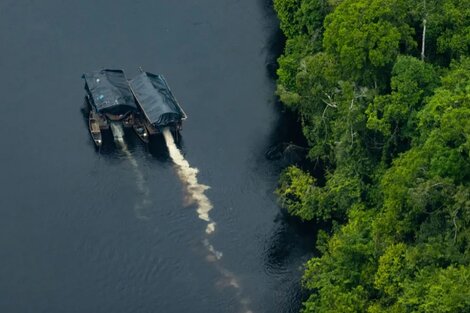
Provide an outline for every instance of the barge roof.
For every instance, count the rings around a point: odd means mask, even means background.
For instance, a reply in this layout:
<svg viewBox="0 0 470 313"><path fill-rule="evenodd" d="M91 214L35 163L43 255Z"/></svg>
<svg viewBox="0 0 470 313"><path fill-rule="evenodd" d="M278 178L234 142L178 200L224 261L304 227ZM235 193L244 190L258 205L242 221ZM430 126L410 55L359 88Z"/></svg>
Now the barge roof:
<svg viewBox="0 0 470 313"><path fill-rule="evenodd" d="M186 114L179 105L172 93L163 75L158 75L146 72L142 72L133 79L129 81L130 88L143 112L150 123L157 127L163 127L173 123L177 123L186 118Z"/></svg>
<svg viewBox="0 0 470 313"><path fill-rule="evenodd" d="M124 114L138 109L131 91L129 88L127 78L122 70L104 69L101 70L83 74L82 78L85 80L85 88L92 104L97 112L116 114Z"/></svg>

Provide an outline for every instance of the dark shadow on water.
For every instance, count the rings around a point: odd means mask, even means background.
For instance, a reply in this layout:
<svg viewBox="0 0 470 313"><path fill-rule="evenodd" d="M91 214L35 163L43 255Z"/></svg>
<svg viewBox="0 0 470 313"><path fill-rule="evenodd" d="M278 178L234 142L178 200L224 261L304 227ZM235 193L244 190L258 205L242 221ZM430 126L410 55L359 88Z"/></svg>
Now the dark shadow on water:
<svg viewBox="0 0 470 313"><path fill-rule="evenodd" d="M287 211L279 207L279 212L275 218L272 231L267 237L263 254L264 258L265 270L278 281L284 293L287 312L300 312L302 304L308 297L309 293L301 287L301 279L304 269L304 265L309 259L319 254L315 247L318 230L328 228L320 223L310 222L303 222L299 218L291 216ZM308 143L302 131L302 127L298 115L285 107L274 94L270 102L277 118L272 130L262 150L257 152L256 162L260 171L268 171L273 175L273 179L277 180L282 170L290 165L296 165L313 172L318 171L317 165L313 164L306 158L308 151ZM272 0L259 0L260 5L262 6L267 18L271 23L267 26L269 30L269 38L265 48L266 58L266 75L273 80L277 80L278 58L284 51L286 38L279 27L279 22L274 9ZM288 155L286 147L294 147L299 153Z"/></svg>
<svg viewBox="0 0 470 313"><path fill-rule="evenodd" d="M273 101L273 103L276 113L279 117L276 125L271 135L269 140L270 146L276 145L282 143L291 143L303 147L307 147L307 141L304 136L302 130L301 123L297 114L286 108L284 106L277 97Z"/></svg>
<svg viewBox="0 0 470 313"><path fill-rule="evenodd" d="M154 135L150 137L150 141L148 145L148 150L152 157L162 162L169 162L170 160L169 154L166 145L165 141L162 135L160 134L158 135Z"/></svg>
<svg viewBox="0 0 470 313"><path fill-rule="evenodd" d="M265 60L266 70L268 75L271 79L276 80L277 76L276 72L278 68L278 64L277 60L284 50L286 38L279 26L279 22L276 13L274 9L272 0L258 0L261 7L266 14L265 16L268 23L266 26L270 34L268 36L268 41L266 45L263 50L264 53L266 53L266 62Z"/></svg>
<svg viewBox="0 0 470 313"><path fill-rule="evenodd" d="M275 277L279 276L288 294L287 303L288 312L299 312L302 307L302 303L307 299L309 294L307 290L303 289L301 285L301 279L304 269L304 265L309 259L318 254L315 248L317 230L322 227L312 222L302 222L297 218L293 217L281 209L275 220L275 226L270 237L267 239L264 252L264 261L266 270Z"/></svg>
<svg viewBox="0 0 470 313"><path fill-rule="evenodd" d="M312 222L303 222L298 218L292 216L284 210L280 209L279 213L274 220L276 227L268 241L267 248L265 252L266 259L265 260L267 266L274 268L281 268L285 266L291 258L301 256L305 254L313 255L316 251L315 246L317 232L322 226Z"/></svg>
<svg viewBox="0 0 470 313"><path fill-rule="evenodd" d="M265 49L267 53L265 64L266 68L266 72L269 77L274 80L277 80L277 71L279 67L278 60L279 56L283 53L285 45L286 38L280 29L277 26L269 38L268 43Z"/></svg>
<svg viewBox="0 0 470 313"><path fill-rule="evenodd" d="M307 147L307 142L303 134L300 121L296 113L289 110L282 104L277 96L274 94L270 102L274 109L278 119L270 137L268 146L266 150L271 149L283 144L293 144L302 147ZM269 33L269 37L266 45L263 50L266 54L266 73L270 79L277 80L278 58L283 53L285 46L286 38L279 26L279 22L274 8L272 0L258 0L260 5L266 14L266 20L270 22L267 26Z"/></svg>

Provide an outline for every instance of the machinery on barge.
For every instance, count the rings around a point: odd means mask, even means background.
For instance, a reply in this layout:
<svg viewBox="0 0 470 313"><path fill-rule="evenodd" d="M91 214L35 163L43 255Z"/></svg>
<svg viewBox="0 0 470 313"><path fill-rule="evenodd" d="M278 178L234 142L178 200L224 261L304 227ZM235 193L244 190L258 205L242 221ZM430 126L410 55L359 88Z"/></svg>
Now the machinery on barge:
<svg viewBox="0 0 470 313"><path fill-rule="evenodd" d="M143 142L148 143L150 136L160 134L165 126L175 133L182 130L182 122L187 116L173 95L164 77L143 71L131 80L127 79L123 70L103 69L98 71L83 74L82 78L85 80L86 101L90 109L89 118L89 131L96 146L100 147L103 142L101 132L109 130L111 123L118 123L127 128L132 128L136 134Z"/></svg>

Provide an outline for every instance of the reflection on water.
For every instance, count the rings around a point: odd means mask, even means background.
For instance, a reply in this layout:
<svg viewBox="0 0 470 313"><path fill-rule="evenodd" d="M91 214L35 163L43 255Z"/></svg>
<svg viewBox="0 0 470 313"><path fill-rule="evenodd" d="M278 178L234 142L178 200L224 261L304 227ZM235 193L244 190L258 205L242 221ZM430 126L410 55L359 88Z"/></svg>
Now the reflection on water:
<svg viewBox="0 0 470 313"><path fill-rule="evenodd" d="M307 291L301 288L301 277L303 273L305 263L316 254L315 246L316 237L316 233L319 226L314 223L303 223L289 215L284 211L279 213L275 220L275 225L270 236L265 243L264 256L265 269L268 274L278 278L280 284L287 286L287 294L284 294L287 303L285 312L294 313L299 312L302 306L302 302L305 301L308 295Z"/></svg>

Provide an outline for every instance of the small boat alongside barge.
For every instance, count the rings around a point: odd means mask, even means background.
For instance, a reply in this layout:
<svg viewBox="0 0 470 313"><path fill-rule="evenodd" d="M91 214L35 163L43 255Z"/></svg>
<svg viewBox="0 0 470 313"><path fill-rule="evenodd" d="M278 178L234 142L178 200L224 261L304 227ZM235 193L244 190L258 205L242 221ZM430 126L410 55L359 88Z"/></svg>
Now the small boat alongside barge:
<svg viewBox="0 0 470 313"><path fill-rule="evenodd" d="M99 121L96 116L96 112L90 111L89 116L89 130L92 138L94 142L97 147L101 147L102 143L102 135L101 133Z"/></svg>
<svg viewBox="0 0 470 313"><path fill-rule="evenodd" d="M132 126L133 129L137 136L145 143L149 143L149 132L148 132L146 127L145 126L145 118L140 114L136 114L132 115L132 119L129 120L129 122Z"/></svg>

